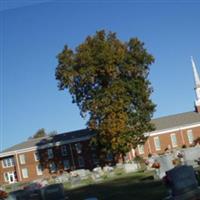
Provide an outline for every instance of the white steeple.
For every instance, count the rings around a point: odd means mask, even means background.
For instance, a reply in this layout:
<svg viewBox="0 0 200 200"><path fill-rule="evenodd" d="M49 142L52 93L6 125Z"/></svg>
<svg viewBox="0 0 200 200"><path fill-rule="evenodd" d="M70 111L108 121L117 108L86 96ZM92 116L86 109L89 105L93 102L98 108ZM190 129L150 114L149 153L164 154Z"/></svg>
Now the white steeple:
<svg viewBox="0 0 200 200"><path fill-rule="evenodd" d="M196 98L195 104L197 112L200 112L200 80L199 76L195 63L193 59L193 57L191 57L192 66L194 75L195 82L195 86Z"/></svg>

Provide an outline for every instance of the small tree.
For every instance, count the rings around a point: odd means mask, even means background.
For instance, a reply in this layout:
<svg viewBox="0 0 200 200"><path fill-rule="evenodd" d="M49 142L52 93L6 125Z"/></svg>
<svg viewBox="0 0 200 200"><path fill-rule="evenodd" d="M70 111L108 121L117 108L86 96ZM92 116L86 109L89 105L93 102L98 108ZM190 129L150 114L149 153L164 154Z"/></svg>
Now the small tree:
<svg viewBox="0 0 200 200"><path fill-rule="evenodd" d="M57 131L54 130L48 133L49 136L54 136L58 134Z"/></svg>
<svg viewBox="0 0 200 200"><path fill-rule="evenodd" d="M131 147L135 147L139 143L144 143L145 139L143 133L154 129L150 121L155 107L150 98L152 91L148 78L149 70L149 66L154 60L153 56L149 54L140 40L136 38L132 38L127 42L120 41L116 36L116 34L111 32L107 33L103 30L98 32L93 36L88 36L84 42L77 47L75 51L65 46L63 50L58 56L58 65L56 69L56 78L59 84L58 86L60 90L68 89L73 99L73 103L77 104L83 117L88 115L89 119L86 125L91 129L96 130L97 134L95 141L105 153L111 151L115 154L124 154L129 151Z"/></svg>
<svg viewBox="0 0 200 200"><path fill-rule="evenodd" d="M38 130L33 136L34 140L35 138L39 138L42 137L47 136L47 133L46 133L44 128L42 128Z"/></svg>

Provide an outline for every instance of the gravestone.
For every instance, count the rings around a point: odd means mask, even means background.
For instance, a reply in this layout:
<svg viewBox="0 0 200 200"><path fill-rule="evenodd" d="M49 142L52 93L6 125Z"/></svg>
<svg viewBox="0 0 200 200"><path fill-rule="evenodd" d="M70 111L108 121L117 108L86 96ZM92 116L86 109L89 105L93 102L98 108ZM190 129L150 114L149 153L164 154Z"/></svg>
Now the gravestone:
<svg viewBox="0 0 200 200"><path fill-rule="evenodd" d="M11 200L25 200L29 199L28 196L28 195L27 191L23 190L15 190L17 191L10 192L8 198L6 199Z"/></svg>
<svg viewBox="0 0 200 200"><path fill-rule="evenodd" d="M194 170L192 166L188 166L184 165L182 166L178 166L166 172L168 183L168 185L171 189L172 193L172 197L176 200L190 200L194 198L196 198L200 196L200 190L198 187L197 179L196 179Z"/></svg>
<svg viewBox="0 0 200 200"><path fill-rule="evenodd" d="M43 200L42 196L41 191L40 189L36 189L36 190L29 191L28 194L28 200Z"/></svg>
<svg viewBox="0 0 200 200"><path fill-rule="evenodd" d="M90 175L91 174L89 170L81 169L73 171L75 174L79 176L81 180L88 179Z"/></svg>
<svg viewBox="0 0 200 200"><path fill-rule="evenodd" d="M70 180L70 182L72 186L76 186L80 184L81 183L81 179L79 175L77 176L72 176Z"/></svg>
<svg viewBox="0 0 200 200"><path fill-rule="evenodd" d="M185 149L182 150L183 155L184 163L188 165L192 165L194 167L198 167L197 161L196 163L195 160L198 160L200 156L200 146L195 146L197 147L193 147Z"/></svg>
<svg viewBox="0 0 200 200"><path fill-rule="evenodd" d="M172 169L173 167L174 169L174 166L172 162L173 158L173 155L171 154L164 154L166 155L162 155L156 158L157 160L160 164L159 173L158 175L160 179L164 177L166 173L166 171L168 171Z"/></svg>
<svg viewBox="0 0 200 200"><path fill-rule="evenodd" d="M124 167L124 171L127 173L134 172L138 171L139 169L138 165L135 163L126 163L122 166Z"/></svg>
<svg viewBox="0 0 200 200"><path fill-rule="evenodd" d="M42 191L43 200L65 200L65 195L64 188L62 184L51 184L53 185L49 185L43 188Z"/></svg>

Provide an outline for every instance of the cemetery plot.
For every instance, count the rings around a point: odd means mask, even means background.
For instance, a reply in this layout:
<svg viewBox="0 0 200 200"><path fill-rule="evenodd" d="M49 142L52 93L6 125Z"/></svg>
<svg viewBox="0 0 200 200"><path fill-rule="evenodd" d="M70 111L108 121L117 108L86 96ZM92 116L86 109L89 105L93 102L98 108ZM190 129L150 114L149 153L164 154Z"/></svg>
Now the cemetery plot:
<svg viewBox="0 0 200 200"><path fill-rule="evenodd" d="M166 177L168 185L172 192L172 198L176 199L177 200L186 200L197 199L199 196L200 198L200 190L198 187L198 183L195 174L195 172L192 166L188 166L184 165L182 166L178 166L166 172Z"/></svg>

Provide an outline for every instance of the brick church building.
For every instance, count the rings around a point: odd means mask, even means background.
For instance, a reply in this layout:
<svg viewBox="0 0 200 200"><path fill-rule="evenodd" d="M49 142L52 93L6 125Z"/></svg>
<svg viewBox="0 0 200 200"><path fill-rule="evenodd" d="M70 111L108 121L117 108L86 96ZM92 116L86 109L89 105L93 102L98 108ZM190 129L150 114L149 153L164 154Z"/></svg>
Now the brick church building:
<svg viewBox="0 0 200 200"><path fill-rule="evenodd" d="M95 134L95 133L87 129L50 136L35 139L31 139L7 149L0 153L0 184L9 184L17 182L27 182L45 177L59 175L66 171L84 168L91 169L98 165L99 162L97 149L89 145L90 140ZM149 137L144 145L139 145L135 150L131 150L126 157L131 160L133 159L136 154L146 158L150 154L162 154L168 149L187 147L193 145L194 140L200 137L200 79L194 62L192 59L192 64L195 81L195 90L196 94L195 109L194 111L153 119L152 122L155 126L155 131L144 134ZM112 157L108 155L106 162L112 162Z"/></svg>

